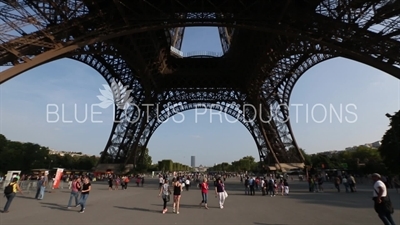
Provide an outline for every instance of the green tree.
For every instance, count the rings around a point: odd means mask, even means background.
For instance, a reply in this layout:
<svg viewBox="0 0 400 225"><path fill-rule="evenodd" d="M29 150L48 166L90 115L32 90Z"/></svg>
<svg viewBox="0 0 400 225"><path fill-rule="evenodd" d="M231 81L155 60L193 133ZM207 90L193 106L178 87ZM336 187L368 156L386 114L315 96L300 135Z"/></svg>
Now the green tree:
<svg viewBox="0 0 400 225"><path fill-rule="evenodd" d="M390 125L389 123L390 128L387 130L382 139L380 148L379 149L380 155L382 156L384 164L385 164L391 173L396 174L400 174L400 168L399 164L400 160L400 111L399 111L393 115L386 114L390 119Z"/></svg>
<svg viewBox="0 0 400 225"><path fill-rule="evenodd" d="M158 162L159 168L161 171L168 172L172 172L173 170L173 161L168 159L167 160L163 160Z"/></svg>
<svg viewBox="0 0 400 225"><path fill-rule="evenodd" d="M304 160L305 165L311 165L311 156L309 154L308 155L304 149L300 148L300 150L305 160L305 162Z"/></svg>
<svg viewBox="0 0 400 225"><path fill-rule="evenodd" d="M221 171L227 171L229 168L230 164L226 162L224 162L220 164L221 166Z"/></svg>
<svg viewBox="0 0 400 225"><path fill-rule="evenodd" d="M4 135L0 134L0 154L7 146L8 141Z"/></svg>
<svg viewBox="0 0 400 225"><path fill-rule="evenodd" d="M140 172L142 172L146 171L151 167L152 163L152 159L150 155L149 154L149 150L148 148L140 147L138 151L136 151L137 155L136 170Z"/></svg>
<svg viewBox="0 0 400 225"><path fill-rule="evenodd" d="M59 167L67 169L74 169L91 171L92 169L97 163L98 158L93 156L86 156L81 154L80 156L73 156L66 154L62 156L60 155L49 155L49 148L32 143L22 143L20 142L7 140L5 136L0 134L0 172L4 173L10 170L20 170L24 173L29 173L33 169L47 169L55 167Z"/></svg>

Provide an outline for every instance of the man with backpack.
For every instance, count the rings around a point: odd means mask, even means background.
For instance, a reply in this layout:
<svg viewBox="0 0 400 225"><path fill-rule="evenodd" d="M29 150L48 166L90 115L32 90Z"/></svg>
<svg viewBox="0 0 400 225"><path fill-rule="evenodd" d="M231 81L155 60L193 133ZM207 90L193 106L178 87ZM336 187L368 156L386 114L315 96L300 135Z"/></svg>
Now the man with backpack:
<svg viewBox="0 0 400 225"><path fill-rule="evenodd" d="M4 188L4 194L7 199L7 201L4 208L3 213L7 213L9 212L8 210L13 200L16 195L17 192L19 192L22 194L23 194L20 188L20 187L17 182L18 181L18 177L17 179L16 177L12 179L12 180L9 184L9 185Z"/></svg>

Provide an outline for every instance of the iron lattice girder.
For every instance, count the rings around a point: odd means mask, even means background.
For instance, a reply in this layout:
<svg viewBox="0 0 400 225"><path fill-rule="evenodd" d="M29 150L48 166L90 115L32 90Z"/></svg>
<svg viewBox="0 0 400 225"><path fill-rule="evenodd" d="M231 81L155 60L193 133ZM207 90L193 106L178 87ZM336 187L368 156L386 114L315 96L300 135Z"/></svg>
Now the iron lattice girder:
<svg viewBox="0 0 400 225"><path fill-rule="evenodd" d="M16 72L2 73L0 77L0 84L11 77L41 63L30 63L40 57L39 62L44 63L58 57L64 57L67 50L45 57L46 53L59 49L70 49L67 51L78 53L89 49L99 51L113 50L117 53L95 54L89 61L90 56L79 56L79 60L88 61L93 67L104 68L101 73L108 78L107 73L132 89L130 96L135 104L152 103L162 101L162 90L169 87L159 87L157 81L165 79L159 72L167 57L165 48L176 42L168 30L178 27L207 25L230 29L220 37L224 44L225 58L237 64L243 61L242 67L246 67L252 76L246 87L252 95L247 101L261 103L266 114L275 105L288 102L293 85L305 70L315 63L330 57L343 56L369 64L400 78L399 61L399 28L398 3L387 1L338 1L330 0L300 1L248 1L244 3L238 0L229 2L209 1L182 2L177 0L153 1L47 1L27 1L1 1L7 5L0 5L0 15L5 23L0 26L0 38L4 43L0 45L0 61L1 65L19 64L14 67ZM110 159L114 162L126 162L132 158L132 151L147 142L139 141L150 132L143 114L133 107L116 110L116 120L123 121L138 119L138 123L120 122L114 124L113 133L102 156L102 160ZM266 145L257 144L259 148L273 154L277 160L291 160L287 148L291 146L297 148L289 123L283 123L276 118L284 119L288 117L287 109L280 107L275 113L271 111L267 117L276 119L269 123L256 123ZM201 78L197 77L194 81L186 80L175 87L188 87L190 83L201 83ZM295 52L300 48L302 42L307 42L304 49L320 53L316 55L309 52ZM138 33L153 32L145 41ZM216 80L202 83L203 88L214 85ZM225 84L221 79L219 88L232 86L236 82ZM177 75L172 68L167 75ZM133 58L140 63L124 60ZM120 45L128 45L131 49L126 49ZM211 96L216 92L207 90ZM28 31L24 31L23 26L28 27ZM253 49L258 46L259 52Z"/></svg>
<svg viewBox="0 0 400 225"><path fill-rule="evenodd" d="M56 12L68 13L68 17L65 17L65 20L77 18L88 12L81 1L63 1L63 4L49 4L53 1L42 2L38 1L20 1L11 0L7 1L1 1L0 6L0 18L6 22L0 25L0 48L4 50L0 53L15 57L8 57L8 61L1 64L6 64L9 62L15 64L17 59L24 61L46 50L53 49L62 48L64 43L69 41L70 36L68 35L69 31L78 30L82 24L78 22L74 24L70 21L50 29L49 27L59 22L53 19L58 17Z"/></svg>
<svg viewBox="0 0 400 225"><path fill-rule="evenodd" d="M83 54L72 58L87 64L95 69L106 78L107 83L109 84L113 91L113 93L127 94L127 90L125 84L129 84L129 97L135 102L140 103L144 101L144 89L134 75L133 71L129 67L129 66L121 56L116 49L113 49L114 56L110 54L96 55L90 55L91 52L97 51L97 49L90 48L85 50L90 54ZM101 161L124 163L127 156L129 148L128 144L132 142L131 138L134 138L129 131L135 129L136 123L130 123L141 117L138 113L135 107L126 107L126 102L122 102L122 104L118 104L118 99L116 99L115 116L112 132L107 143L106 147L101 156ZM106 52L108 46L98 46Z"/></svg>
<svg viewBox="0 0 400 225"><path fill-rule="evenodd" d="M171 17L170 16L166 17L166 15L173 15L175 11L170 12L163 8L164 9L164 13L160 13L160 11L156 10L157 6L148 6L157 12L158 13L153 15L144 10L142 11L146 12L147 17L154 16L152 20L146 21L145 17L140 17L143 19L135 21L131 21L133 26L139 22L143 25L139 27L143 28L147 22L149 25L153 24L153 26L158 26L159 28L161 24L155 25L155 23L150 21L164 21L164 25L167 25L169 21L173 23L173 20L180 21L181 26L184 25L189 26L198 19L199 26L202 23L209 23L213 21L216 23L225 23L226 25L227 26L232 25L237 25L241 23L241 20L243 20L247 14L241 13L243 10L246 11L253 10L252 13L247 16L253 16L252 19L258 19L258 21L260 21L264 20L266 22L272 22L275 18L273 13L265 13L267 9L275 9L269 4L272 4L267 1L264 1L264 3L258 3L262 5L258 5L256 0L253 4L247 4L248 7L244 7L239 1L235 2L228 7L224 8L227 12L225 12L230 14L228 15L240 15L238 16L237 16L232 19L224 17L220 18L216 18L208 16L212 19L209 19L205 18L204 13L202 14L197 15L193 15L190 17L183 18L179 17L171 19ZM85 18L81 16L85 13L89 13L88 9L86 7L82 6L81 2L79 1L80 4L73 4L71 3L67 5L76 5L77 9L74 10L77 12L81 12L79 13L72 14L68 17L71 19L75 17L72 16L78 16L82 17L80 21L83 23ZM123 21L118 21L117 17L112 19L114 20L108 22L111 22L109 23L115 22L118 24L108 25L108 29L112 27L115 28L121 27L121 23L119 23ZM98 31L100 31L91 37L98 36L99 36L100 32L102 33L107 31L103 29L97 30ZM102 15L95 15L94 14L92 18L104 16L106 11L103 13L97 13ZM261 10L264 10L263 15L265 16L261 17L256 13ZM64 22L64 21L61 16L58 22L60 23L60 24ZM98 20L102 22L99 25L104 27L104 20ZM305 18L308 16L303 11L302 17ZM259 27L265 27L265 24L257 24L260 25ZM90 30L94 31L97 29L95 28L89 28ZM345 22L344 24L343 22L342 27L347 27ZM281 30L286 28L284 26L280 26ZM282 25L286 24L284 20L281 24ZM182 7L187 10L189 8L187 7ZM255 8L249 8L249 6L253 6ZM196 9L195 6L192 6L193 9ZM204 9L204 7L200 9L196 8L198 10ZM160 4L164 4L161 0ZM309 21L308 21L307 25L310 25ZM247 24L251 26L251 22ZM128 27L124 26L124 30ZM394 31L398 31L397 27ZM91 32L86 32L84 33L88 34ZM69 2L76 2L74 1L66 1ZM269 18L266 16L265 15L269 15ZM90 23L95 24L93 21ZM65 24L62 24L64 27L65 28ZM134 10L130 8L129 8L129 10ZM24 38L28 38L29 35ZM72 12L73 10L68 9ZM254 10L257 8L256 12ZM327 16L332 16L328 14ZM303 3L299 3L297 4L301 4ZM215 10L215 6L214 4L214 8ZM133 18L135 17L131 15ZM353 37L351 38L355 38L357 37ZM138 8L137 6L135 9ZM32 4L31 7L33 7ZM111 9L108 10L111 11ZM54 33L54 31L51 32ZM39 7L34 7L37 8ZM240 8L235 8L238 7Z"/></svg>
<svg viewBox="0 0 400 225"><path fill-rule="evenodd" d="M147 123L146 128L138 141L140 146L146 146L152 135L158 127L171 117L183 111L194 109L212 109L220 111L230 115L247 128L253 137L260 152L260 155L264 156L266 155L267 147L264 139L258 129L258 125L254 119L257 113L250 107L245 107L245 103L243 102L247 96L233 90L198 90L189 89L183 90L167 91L167 94L164 94L165 99L149 108L147 113L146 119Z"/></svg>
<svg viewBox="0 0 400 225"><path fill-rule="evenodd" d="M212 21L214 21L214 25L218 25L218 20L222 21L222 22L221 23L225 22L225 23L226 26L230 25L229 19L228 20L225 18L216 18L212 18L208 23L209 23ZM278 25L275 31L279 30L278 27L282 29L288 28L295 29L292 27L295 27L294 24L284 25L285 24L285 21L283 21L280 25L279 27ZM201 20L202 21L198 23L207 23L207 19L204 19L204 15L202 14L200 15L191 15L191 17L189 17L189 20L194 18L192 17L198 18L195 16L199 16ZM368 54L376 54L376 52L375 50L367 49L369 50L361 49L357 51L360 52L365 55L368 51ZM388 63L384 65L386 65L390 63L398 64L398 60L397 59L393 59L393 57L392 57L388 59L386 58L381 60L387 61ZM181 20L180 24L190 25L192 24L187 21L186 22L183 20L188 20L188 18L183 19L179 18L177 18ZM240 26L240 18L233 18L237 20L231 25L234 26L238 26L238 23ZM354 36L351 36L352 40L357 39L357 35L352 35ZM343 46L338 45L340 46L335 46L335 47L343 49L347 49ZM391 69L391 74L396 73L399 71ZM257 27L261 28L266 25L264 24L257 24L260 25ZM301 34L302 35L301 30L296 32L296 35ZM247 22L248 24L247 25L243 25L243 27L247 26L250 27L250 23L248 22ZM391 51L395 52L397 50L392 47L391 50ZM332 37L330 37L330 39L327 38L327 44L330 44L328 43L329 39L331 41ZM345 25L347 24L343 23L341 25L342 27L346 27ZM315 41L317 41L315 37L310 37ZM286 34L290 34L287 31L291 29L286 29ZM115 26L113 26L113 28L117 28L119 26L117 25ZM273 20L274 18L272 15L270 19ZM146 21L141 20L141 22L145 23ZM161 26L166 26L164 25L169 23L165 23ZM106 32L105 31L103 28L102 33ZM156 25L160 28L160 24ZM124 25L124 29L127 29L126 25L125 27ZM88 34L91 32L86 32L84 33ZM118 36L118 34L114 34L114 36ZM354 51L349 51L352 53L355 51L353 50ZM266 17L262 17L261 19L263 19ZM356 32L356 34L359 33L361 32ZM256 18L260 18L260 17L254 17ZM254 25L258 26L255 24L253 24L254 27ZM366 35L362 35L360 36L365 36ZM94 30L96 29L92 29L90 30ZM381 49L383 48L378 47ZM382 64L381 69L383 66ZM84 20L84 18L81 19ZM370 32L370 33L374 34L371 32ZM96 34L99 35L99 33ZM304 38L307 39L307 37ZM322 40L321 40L322 42L324 41ZM172 26L174 25L169 25ZM365 31L368 32L370 31ZM336 44L338 43L333 43ZM223 20L225 20L224 22ZM331 21L330 19L329 21ZM284 26L282 26L283 24ZM324 27L326 27L325 25ZM109 29L108 31L110 31ZM299 31L300 33L298 33ZM120 33L119 35L121 35ZM94 36L96 36L95 34ZM346 54L345 52L344 54ZM382 55L381 53L380 55ZM239 14L240 16L240 13ZM286 23L287 24L287 21ZM322 28L322 25L321 26ZM361 35L358 35L359 36ZM396 43L397 45L397 42ZM381 51L382 53L382 50Z"/></svg>
<svg viewBox="0 0 400 225"><path fill-rule="evenodd" d="M168 31L170 31L170 35L171 39L170 42L172 47L176 48L177 50L181 50L184 35L185 27L176 27L178 28L173 28ZM186 17L186 14L181 14L182 17Z"/></svg>
<svg viewBox="0 0 400 225"><path fill-rule="evenodd" d="M187 88L191 87L196 88L206 88L210 87L217 88L244 88L244 83L247 77L242 75L246 73L246 68L247 64L243 60L242 64L237 65L233 65L231 60L223 57L221 58L176 58L170 57L167 63L168 67L173 68L172 72L167 74L158 74L156 80L157 86L161 88Z"/></svg>
<svg viewBox="0 0 400 225"><path fill-rule="evenodd" d="M122 56L127 62L132 70L135 70L137 75L144 79L149 79L149 73L154 73L154 71L147 71L151 68L154 61L157 61L163 49L167 48L169 44L165 39L158 38L166 34L162 31L154 31L152 32L138 33L137 35L131 36L125 36L110 40L106 43L118 49ZM146 78L143 76L147 76Z"/></svg>

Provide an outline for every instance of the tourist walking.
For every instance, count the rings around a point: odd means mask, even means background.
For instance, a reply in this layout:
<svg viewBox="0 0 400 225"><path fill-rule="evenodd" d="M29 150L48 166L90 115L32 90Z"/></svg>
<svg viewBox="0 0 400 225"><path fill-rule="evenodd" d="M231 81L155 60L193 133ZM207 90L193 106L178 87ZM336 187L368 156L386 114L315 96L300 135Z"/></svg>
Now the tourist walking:
<svg viewBox="0 0 400 225"><path fill-rule="evenodd" d="M186 191L190 191L189 190L191 184L191 181L189 177L187 177L187 179L185 181L185 185Z"/></svg>
<svg viewBox="0 0 400 225"><path fill-rule="evenodd" d="M22 191L21 191L20 187L17 182L18 180L18 178L16 177L12 179L12 180L9 184L9 185L4 188L4 194L7 200L7 201L4 207L3 213L7 213L9 212L8 210L13 200L16 195L17 192L21 193L23 195Z"/></svg>
<svg viewBox="0 0 400 225"><path fill-rule="evenodd" d="M160 175L159 176L159 187L161 188L165 183L165 182L164 178Z"/></svg>
<svg viewBox="0 0 400 225"><path fill-rule="evenodd" d="M46 187L48 184L48 173L46 176L46 172L37 183L38 188L35 198L39 200L42 200L44 197Z"/></svg>
<svg viewBox="0 0 400 225"><path fill-rule="evenodd" d="M324 181L324 177L320 176L317 178L319 192L324 192L323 185Z"/></svg>
<svg viewBox="0 0 400 225"><path fill-rule="evenodd" d="M130 181L128 176L126 176L124 180L125 184L125 186L124 187L126 191L128 185Z"/></svg>
<svg viewBox="0 0 400 225"><path fill-rule="evenodd" d="M91 184L89 180L89 178L85 177L82 185L81 196L77 206L81 206L81 210L78 212L83 213L84 213L86 205L86 202L89 196L89 194L91 190Z"/></svg>
<svg viewBox="0 0 400 225"><path fill-rule="evenodd" d="M118 190L120 185L121 180L119 176L117 176L114 181L115 181L115 185L114 183L115 186L115 190Z"/></svg>
<svg viewBox="0 0 400 225"><path fill-rule="evenodd" d="M289 195L289 185L287 180L285 179L284 178L283 183L284 195Z"/></svg>
<svg viewBox="0 0 400 225"><path fill-rule="evenodd" d="M250 184L249 177L246 177L244 184L245 188L245 195L250 195L250 189L249 182Z"/></svg>
<svg viewBox="0 0 400 225"><path fill-rule="evenodd" d="M372 179L374 183L373 188L373 192L374 208L379 217L385 225L395 225L394 221L391 214L393 214L394 210L390 199L388 195L386 186L381 180L381 175L375 173L373 174L372 175Z"/></svg>
<svg viewBox="0 0 400 225"><path fill-rule="evenodd" d="M337 176L334 178L334 182L335 188L336 188L338 192L340 192L340 188L341 178L340 180L339 176Z"/></svg>
<svg viewBox="0 0 400 225"><path fill-rule="evenodd" d="M347 176L344 176L342 180L342 184L344 185L346 193L349 193L350 191L349 185L348 181Z"/></svg>
<svg viewBox="0 0 400 225"><path fill-rule="evenodd" d="M75 199L75 206L79 206L79 200L78 202L79 192L81 188L80 179L79 177L74 177L71 184L71 190L70 197L68 203L67 208L70 209L71 205L73 199Z"/></svg>
<svg viewBox="0 0 400 225"><path fill-rule="evenodd" d="M179 180L174 178L172 182L173 182L173 188L174 186L173 193L174 197L173 208L173 212L177 214L179 214L180 205L181 193L183 189L183 187Z"/></svg>
<svg viewBox="0 0 400 225"><path fill-rule="evenodd" d="M267 195L268 193L271 197L275 196L274 180L271 178L270 178L267 185L268 185L268 190Z"/></svg>
<svg viewBox="0 0 400 225"><path fill-rule="evenodd" d="M267 191L267 183L264 178L262 178L261 183L262 192L262 196L265 196Z"/></svg>
<svg viewBox="0 0 400 225"><path fill-rule="evenodd" d="M108 188L110 191L113 190L113 177L110 175L108 179L108 182L109 188Z"/></svg>
<svg viewBox="0 0 400 225"><path fill-rule="evenodd" d="M43 184L44 176L40 176L38 180L37 179L36 188L37 188L36 192L35 199L38 199L40 194L41 188Z"/></svg>
<svg viewBox="0 0 400 225"><path fill-rule="evenodd" d="M202 183L200 184L202 199L202 203L201 201L200 206L202 206L204 204L205 209L208 209L207 203L208 197L208 188L209 190L208 182L206 178L204 178Z"/></svg>
<svg viewBox="0 0 400 225"><path fill-rule="evenodd" d="M225 186L221 179L218 179L216 184L215 191L216 197L219 199L219 203L220 209L223 209L224 207L225 200L227 196L227 194L225 190Z"/></svg>
<svg viewBox="0 0 400 225"><path fill-rule="evenodd" d="M349 179L349 183L351 191L352 192L356 192L356 183L355 179L353 175L350 175Z"/></svg>
<svg viewBox="0 0 400 225"><path fill-rule="evenodd" d="M250 194L251 195L255 195L255 187L254 189L255 185L255 178L253 177L249 179Z"/></svg>
<svg viewBox="0 0 400 225"><path fill-rule="evenodd" d="M170 200L170 196L171 190L170 192L168 181L167 179L163 179L163 183L164 182L161 186L160 190L159 197L162 196L163 202L163 209L162 213L164 214L168 211L167 206L167 202L171 201Z"/></svg>

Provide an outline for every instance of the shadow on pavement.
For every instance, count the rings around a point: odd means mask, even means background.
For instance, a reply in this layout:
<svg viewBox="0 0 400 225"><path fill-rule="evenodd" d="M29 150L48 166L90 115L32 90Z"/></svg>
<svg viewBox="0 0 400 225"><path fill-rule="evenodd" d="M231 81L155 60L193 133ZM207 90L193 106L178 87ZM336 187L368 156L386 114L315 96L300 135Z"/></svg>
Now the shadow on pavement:
<svg viewBox="0 0 400 225"><path fill-rule="evenodd" d="M286 225L284 224L272 224L262 223L254 222L254 225Z"/></svg>
<svg viewBox="0 0 400 225"><path fill-rule="evenodd" d="M58 204L52 203L40 202L41 205L42 203L42 207L51 208L49 209L54 209L62 211L78 212L76 210L72 210L67 208L66 206Z"/></svg>
<svg viewBox="0 0 400 225"><path fill-rule="evenodd" d="M180 204L180 208L200 208L200 206L198 205L192 205ZM163 204L153 204L151 205L158 206L161 208L163 207Z"/></svg>
<svg viewBox="0 0 400 225"><path fill-rule="evenodd" d="M142 208L132 207L134 208L126 207L118 206L114 206L114 208L129 210L138 211L147 212L156 213L160 214L161 212L161 210L154 210Z"/></svg>
<svg viewBox="0 0 400 225"><path fill-rule="evenodd" d="M16 198L18 198L31 199L36 200L34 197L26 195L17 195Z"/></svg>
<svg viewBox="0 0 400 225"><path fill-rule="evenodd" d="M340 207L355 208L373 208L373 203L372 198L366 193L356 192L358 193L329 193L323 192L325 193L312 193L296 194L292 194L284 197L295 199L307 204L320 204L330 206Z"/></svg>

